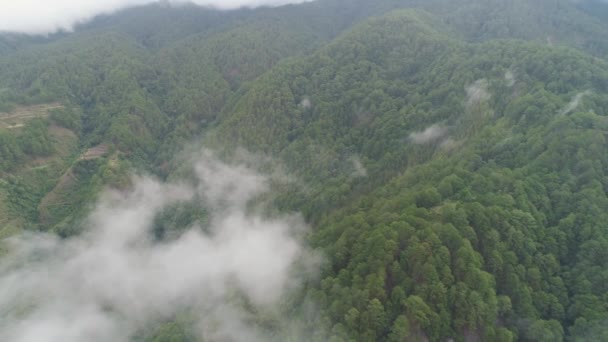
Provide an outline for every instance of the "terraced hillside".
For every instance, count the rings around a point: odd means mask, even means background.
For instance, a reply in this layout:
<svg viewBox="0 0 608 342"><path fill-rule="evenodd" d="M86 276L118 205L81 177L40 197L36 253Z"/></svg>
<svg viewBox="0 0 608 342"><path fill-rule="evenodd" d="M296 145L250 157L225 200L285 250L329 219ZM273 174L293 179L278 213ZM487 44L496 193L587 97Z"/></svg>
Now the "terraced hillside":
<svg viewBox="0 0 608 342"><path fill-rule="evenodd" d="M38 118L47 118L52 110L61 109L64 107L58 103L51 103L49 104L45 104L25 106L18 106L9 112L0 112L0 129L15 129L24 127L27 121Z"/></svg>

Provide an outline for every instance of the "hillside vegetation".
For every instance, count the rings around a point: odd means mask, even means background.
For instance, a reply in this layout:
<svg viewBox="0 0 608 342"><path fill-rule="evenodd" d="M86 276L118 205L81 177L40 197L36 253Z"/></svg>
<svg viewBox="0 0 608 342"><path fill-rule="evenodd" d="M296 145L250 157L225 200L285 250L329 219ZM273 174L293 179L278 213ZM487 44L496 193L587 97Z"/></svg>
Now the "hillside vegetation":
<svg viewBox="0 0 608 342"><path fill-rule="evenodd" d="M75 33L50 37L42 42L0 43L0 196L0 238L22 229L49 231L65 237L80 233L80 222L103 187L128 188L132 170L170 179L181 176L179 152L195 141L228 156L244 148L284 166L299 182L277 189L273 201L282 212L301 212L313 229L307 241L325 257L320 276L285 306L296 316L303 315L304 302L314 301L320 314L303 320L318 341L608 341L608 100L608 28L606 4L562 0L522 1L437 0L421 1L320 0L295 6L221 12L196 8L147 6L99 18L78 28ZM140 337L152 341L188 341L186 320L176 319Z"/></svg>

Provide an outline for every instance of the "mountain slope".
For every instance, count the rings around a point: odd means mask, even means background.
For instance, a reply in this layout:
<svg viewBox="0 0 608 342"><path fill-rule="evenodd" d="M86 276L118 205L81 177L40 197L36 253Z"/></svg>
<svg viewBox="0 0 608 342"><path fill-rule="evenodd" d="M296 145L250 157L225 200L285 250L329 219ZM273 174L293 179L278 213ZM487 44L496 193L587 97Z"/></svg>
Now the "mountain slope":
<svg viewBox="0 0 608 342"><path fill-rule="evenodd" d="M229 155L244 147L281 165L298 180L277 189L272 198L281 212L301 212L314 229L308 242L327 257L320 276L286 305L297 316L311 299L321 314L304 320L319 341L373 340L542 341L606 340L608 313L607 283L608 143L608 25L600 19L602 4L561 0L533 1L403 1L321 0L296 6L220 12L193 7L148 6L101 17L69 34L10 46L0 57L0 113L33 105L56 106L47 116L0 129L0 237L24 229L52 231L64 237L80 233L80 222L103 187L127 189L132 169L174 179L181 177L180 151L194 140ZM144 339L187 339L187 319L177 319L143 334ZM274 319L259 317L270 329ZM172 224L178 234L186 222Z"/></svg>
<svg viewBox="0 0 608 342"><path fill-rule="evenodd" d="M361 340L408 339L427 338L435 340L464 336L486 340L537 340L541 337L553 340L586 335L598 338L606 332L599 328L608 311L601 309L606 272L598 272L587 259L603 249L608 162L604 155L608 121L603 103L608 100L608 64L571 50L507 41L468 45L453 40L433 30L426 15L414 12L396 12L361 24L312 56L281 65L259 79L232 112L223 114L216 134L222 146L232 143L279 156L311 186L306 193L282 199L318 222L314 241L331 259L316 297L323 303L333 336ZM571 229L585 225L589 230L583 237ZM355 159L366 169L365 174L357 174Z"/></svg>

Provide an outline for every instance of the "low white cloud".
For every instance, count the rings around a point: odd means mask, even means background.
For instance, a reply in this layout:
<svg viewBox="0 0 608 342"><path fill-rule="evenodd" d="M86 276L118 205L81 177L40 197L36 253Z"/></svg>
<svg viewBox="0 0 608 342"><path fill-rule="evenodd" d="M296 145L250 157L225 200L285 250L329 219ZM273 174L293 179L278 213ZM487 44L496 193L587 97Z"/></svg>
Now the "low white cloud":
<svg viewBox="0 0 608 342"><path fill-rule="evenodd" d="M300 102L300 106L305 109L310 109L312 107L312 103L310 99L307 97L306 97Z"/></svg>
<svg viewBox="0 0 608 342"><path fill-rule="evenodd" d="M446 150L450 150L454 149L459 146L459 142L451 138L447 138L447 139L441 142L440 147L441 149Z"/></svg>
<svg viewBox="0 0 608 342"><path fill-rule="evenodd" d="M562 115L566 115L577 109L584 97L591 94L591 90L586 90L588 91L581 92L575 95L569 103L561 110L559 114Z"/></svg>
<svg viewBox="0 0 608 342"><path fill-rule="evenodd" d="M516 82L515 74L510 70L507 70L504 75L505 81L508 87L512 87Z"/></svg>
<svg viewBox="0 0 608 342"><path fill-rule="evenodd" d="M467 106L472 106L480 103L489 99L490 95L488 91L488 81L485 79L480 79L475 82L471 85L465 88L467 95Z"/></svg>
<svg viewBox="0 0 608 342"><path fill-rule="evenodd" d="M411 141L412 141L416 144L425 144L433 142L441 139L446 136L448 132L448 128L435 124L422 131L411 133L409 137Z"/></svg>
<svg viewBox="0 0 608 342"><path fill-rule="evenodd" d="M110 13L130 7L158 2L158 0L55 0L46 2L38 0L0 0L0 32L18 32L32 34L46 34L61 30L71 30L77 24L91 19L97 15ZM189 0L169 0L168 3L175 4L192 3L203 6L226 10L244 7L275 6L306 2L311 0Z"/></svg>
<svg viewBox="0 0 608 342"><path fill-rule="evenodd" d="M367 170L358 156L351 156L349 159L352 164L353 171L352 174L355 177L366 177L367 175Z"/></svg>
<svg viewBox="0 0 608 342"><path fill-rule="evenodd" d="M151 178L136 178L132 189L127 192L110 191L104 194L86 224L88 229L82 235L65 240L46 234L25 234L9 240L8 253L0 258L0 334L4 340L16 342L89 341L93 342L128 341L139 331L182 312L191 312L198 337L208 340L252 341L268 340L250 310L246 310L233 298L244 298L253 312L277 311L278 303L308 275L315 272L317 259L305 246L300 237L308 229L300 217L287 215L269 218L250 208L250 201L268 190L269 179L245 166L225 164L205 153L194 166L194 182L179 184L166 184ZM185 201L195 203L209 212L209 218L204 227L195 225L186 232L167 241L155 240L151 232L160 212ZM293 270L297 264L299 272Z"/></svg>

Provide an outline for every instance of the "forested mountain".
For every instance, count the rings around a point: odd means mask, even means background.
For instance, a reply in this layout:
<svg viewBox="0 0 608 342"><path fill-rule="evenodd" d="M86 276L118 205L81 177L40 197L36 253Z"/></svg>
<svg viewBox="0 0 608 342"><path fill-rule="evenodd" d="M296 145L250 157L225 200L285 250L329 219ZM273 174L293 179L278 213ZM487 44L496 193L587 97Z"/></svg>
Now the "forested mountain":
<svg viewBox="0 0 608 342"><path fill-rule="evenodd" d="M297 5L221 12L196 6L149 5L99 17L74 29L44 38L15 35L0 36L0 238L26 231L45 231L67 238L80 234L82 223L102 188L129 189L131 172L145 172L167 180L182 177L180 151L193 144L212 148L227 158L243 149L271 159L299 181L275 188L271 201L283 213L300 212L312 227L306 242L324 256L319 277L309 281L284 307L295 316L303 316L303 330L315 331L308 339L324 341L608 341L608 5L599 1L543 0L426 0L319 0ZM187 332L189 322L181 315L133 340L168 341L197 340ZM195 212L186 218L167 215L166 226L178 232L192 223ZM260 319L278 340L288 340L272 318ZM301 312L310 300L320 313L310 318Z"/></svg>

